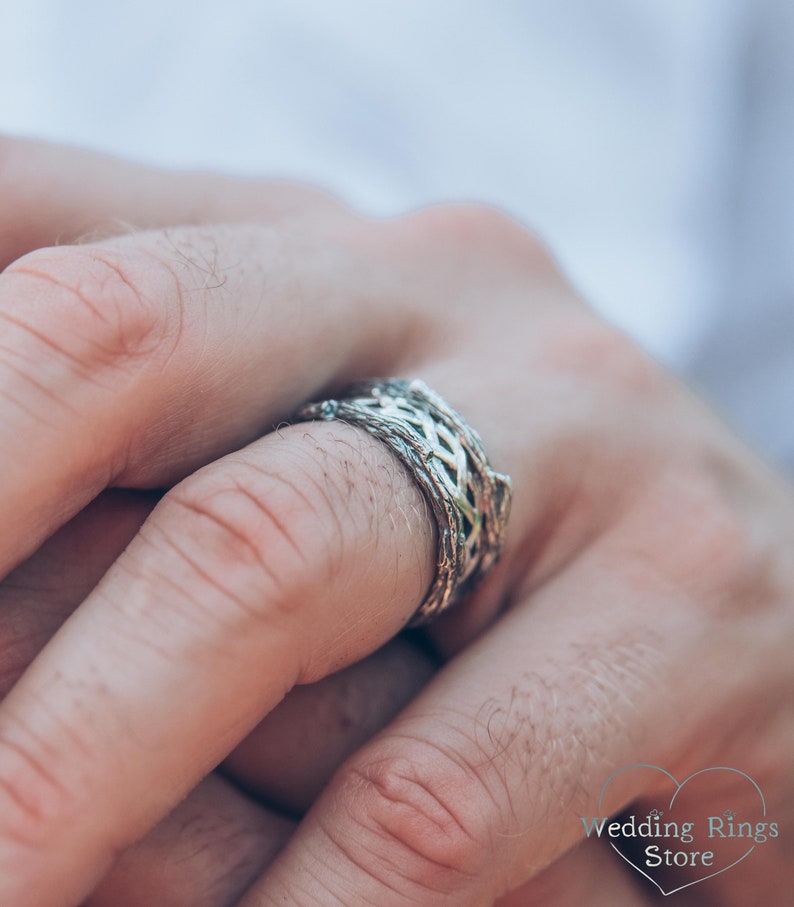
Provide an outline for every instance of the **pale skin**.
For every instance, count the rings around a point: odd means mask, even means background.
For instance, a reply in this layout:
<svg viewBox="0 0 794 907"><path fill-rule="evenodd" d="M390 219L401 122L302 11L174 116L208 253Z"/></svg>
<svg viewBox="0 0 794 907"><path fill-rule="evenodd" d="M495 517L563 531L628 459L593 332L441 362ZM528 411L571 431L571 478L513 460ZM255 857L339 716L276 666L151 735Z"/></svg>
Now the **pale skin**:
<svg viewBox="0 0 794 907"><path fill-rule="evenodd" d="M498 212L454 205L373 224L308 187L159 173L65 150L4 139L0 151L0 452L3 523L0 534L0 666L5 697L0 707L0 903L24 907L359 905L648 905L660 898L581 830L608 775L631 762L656 763L681 778L709 765L735 765L757 779L781 832L741 868L687 890L678 904L779 905L794 887L794 563L794 496L789 486L740 443L703 404L587 309L531 234ZM398 638L433 575L434 532L421 496L388 450L343 424L275 427L296 405L373 374L421 377L478 428L494 467L513 476L514 503L505 553L484 586L427 631L437 659ZM612 813L655 792L636 778L615 790Z"/></svg>

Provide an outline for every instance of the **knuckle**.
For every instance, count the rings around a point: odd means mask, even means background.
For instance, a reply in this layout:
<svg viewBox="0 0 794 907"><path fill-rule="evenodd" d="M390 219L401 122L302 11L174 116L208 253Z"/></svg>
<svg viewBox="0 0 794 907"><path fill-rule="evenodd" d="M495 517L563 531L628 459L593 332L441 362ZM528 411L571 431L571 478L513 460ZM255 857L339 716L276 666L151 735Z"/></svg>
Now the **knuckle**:
<svg viewBox="0 0 794 907"><path fill-rule="evenodd" d="M176 553L188 573L185 584L190 588L211 586L250 615L266 619L291 617L306 599L304 584L310 576L300 532L293 531L296 522L310 505L290 479L277 473L269 473L241 459L198 472L182 482L163 500L158 517L159 533L166 538L169 557Z"/></svg>
<svg viewBox="0 0 794 907"><path fill-rule="evenodd" d="M39 850L45 845L55 830L68 820L72 797L56 775L57 760L48 759L36 742L37 736L18 715L12 726L0 736L0 839L5 839L14 848L27 852Z"/></svg>
<svg viewBox="0 0 794 907"><path fill-rule="evenodd" d="M37 250L22 257L7 268L2 277L12 303L3 306L2 314L12 325L34 341L68 360L81 371L91 372L153 355L173 331L172 307L165 302L174 295L173 278L149 256L132 254L118 255L105 248L72 246Z"/></svg>
<svg viewBox="0 0 794 907"><path fill-rule="evenodd" d="M412 739L399 754L372 754L350 766L343 777L341 795L353 821L351 842L338 842L347 851L360 848L375 857L368 871L386 885L401 890L410 887L417 894L462 898L482 883L488 853L486 828L492 812L491 799L480 778L458 760L435 745Z"/></svg>
<svg viewBox="0 0 794 907"><path fill-rule="evenodd" d="M692 554L697 563L691 565L699 570L707 588L712 586L715 592L728 593L727 599L738 593L743 597L751 586L756 586L759 570L765 559L758 539L734 500L718 477L709 470L698 469L683 477L683 497L687 534L694 542ZM723 593L720 598L727 598Z"/></svg>
<svg viewBox="0 0 794 907"><path fill-rule="evenodd" d="M514 332L523 339L537 335L537 315L560 310L579 309L583 306L562 276L546 247L534 233L499 210L482 205L462 204L427 208L379 225L380 247L388 247L388 255L400 276L403 297L414 301L414 342L421 347L443 338L444 343L483 346L483 337L501 350L505 342L504 319L494 317L497 310L513 324L533 325L531 330ZM461 314L458 326L450 317L450 306ZM517 338L516 356L521 354ZM443 307L437 302L440 297L444 299Z"/></svg>
<svg viewBox="0 0 794 907"><path fill-rule="evenodd" d="M673 462L659 477L645 497L636 517L647 524L642 534L634 538L645 538L649 549L644 557L651 560L675 585L688 593L684 598L706 612L714 610L730 612L754 602L758 605L772 598L775 572L772 565L774 546L765 520L759 519L742 503L742 499L751 500L731 478L725 479L733 469L721 454L714 454L723 463L718 468L710 461L710 455L693 456L686 462Z"/></svg>
<svg viewBox="0 0 794 907"><path fill-rule="evenodd" d="M404 221L422 240L436 251L452 248L460 258L464 256L481 260L511 261L530 268L535 277L540 272L550 272L556 275L557 269L547 248L537 235L499 209L485 205L468 203L440 205L423 209L407 216Z"/></svg>
<svg viewBox="0 0 794 907"><path fill-rule="evenodd" d="M602 396L607 395L612 400L641 399L645 401L670 395L670 382L660 368L628 337L587 310L559 312L556 318L548 322L541 344L537 348L536 362L540 370L563 376L567 380L573 379Z"/></svg>

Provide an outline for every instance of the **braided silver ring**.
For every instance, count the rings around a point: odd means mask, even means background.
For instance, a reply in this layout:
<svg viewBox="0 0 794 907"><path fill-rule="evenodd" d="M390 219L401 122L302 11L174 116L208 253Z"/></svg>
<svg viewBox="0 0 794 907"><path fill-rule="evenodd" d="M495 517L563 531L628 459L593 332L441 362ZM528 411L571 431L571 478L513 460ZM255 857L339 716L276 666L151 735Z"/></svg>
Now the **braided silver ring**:
<svg viewBox="0 0 794 907"><path fill-rule="evenodd" d="M306 404L289 421L338 420L363 429L386 444L410 472L431 508L438 527L438 552L435 576L425 599L413 616L410 626L427 623L472 589L499 557L504 540L511 502L511 483L509 478L490 469L479 435L442 398L420 380L375 379L353 383L335 399Z"/></svg>

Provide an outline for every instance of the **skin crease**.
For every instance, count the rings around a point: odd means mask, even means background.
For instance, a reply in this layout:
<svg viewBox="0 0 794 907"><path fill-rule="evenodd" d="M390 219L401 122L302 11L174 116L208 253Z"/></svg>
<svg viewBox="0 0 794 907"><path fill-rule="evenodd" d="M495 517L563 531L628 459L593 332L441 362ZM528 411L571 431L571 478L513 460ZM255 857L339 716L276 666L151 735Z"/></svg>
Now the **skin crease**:
<svg viewBox="0 0 794 907"><path fill-rule="evenodd" d="M535 239L501 214L474 207L441 207L380 224L365 223L309 189L161 174L102 161L70 152L6 141L2 146L0 257L11 263L0 279L5 338L0 354L6 507L16 531L0 533L6 577L0 597L0 632L7 690L52 634L57 634L0 707L0 900L24 906L151 904L154 890L165 904L321 905L657 903L656 891L583 836L576 815L590 815L605 778L622 765L649 761L682 778L708 765L737 765L759 782L782 833L742 867L691 888L681 903L782 904L794 880L791 697L794 501L789 487L734 439L705 407L578 301ZM298 403L366 374L421 375L478 429L496 468L513 476L515 499L505 556L483 587L426 631L442 669L413 648L376 653L404 624L428 579L433 546L421 500L389 455L337 426L283 430L245 448ZM291 780L289 757L316 727L315 709L347 716ZM20 254L80 237L111 222L131 225L122 238ZM645 780L615 790L612 812L657 792ZM101 495L107 484L142 490ZM296 682L295 695L264 718ZM720 813L725 790L709 793ZM292 820L314 804L293 835ZM223 774L203 777L225 758Z"/></svg>

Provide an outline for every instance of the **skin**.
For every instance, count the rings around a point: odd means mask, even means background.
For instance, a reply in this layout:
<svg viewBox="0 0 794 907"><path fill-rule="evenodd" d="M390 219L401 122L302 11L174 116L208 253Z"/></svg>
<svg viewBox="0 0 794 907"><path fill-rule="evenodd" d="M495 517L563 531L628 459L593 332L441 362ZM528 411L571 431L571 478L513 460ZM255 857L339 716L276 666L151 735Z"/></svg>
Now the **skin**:
<svg viewBox="0 0 794 907"><path fill-rule="evenodd" d="M606 777L632 762L660 765L680 779L711 765L736 765L757 780L782 831L741 867L687 890L681 904L782 904L794 881L794 802L791 644L794 640L794 497L789 486L735 439L701 402L585 308L535 238L498 212L464 205L430 209L396 220L368 223L311 188L159 173L59 149L5 140L0 146L0 320L0 453L4 522L0 532L0 622L7 694L0 708L0 902L33 907L164 905L386 905L651 904L657 895L595 840L582 845L581 815L591 815ZM373 373L424 378L478 429L494 466L514 479L514 504L504 556L482 587L426 631L433 659L402 639L383 650L412 616L432 576L435 541L421 496L388 450L337 422L274 428L298 404ZM610 814L658 794L658 780L635 772L610 789ZM722 812L726 792L716 787L701 805Z"/></svg>

